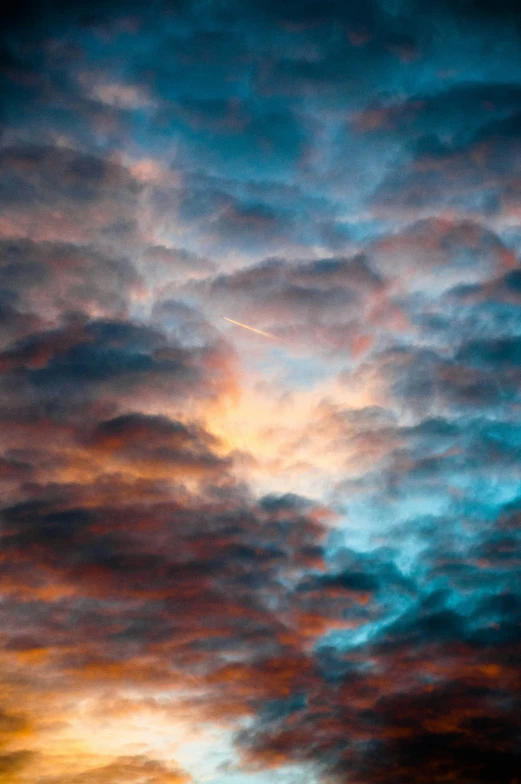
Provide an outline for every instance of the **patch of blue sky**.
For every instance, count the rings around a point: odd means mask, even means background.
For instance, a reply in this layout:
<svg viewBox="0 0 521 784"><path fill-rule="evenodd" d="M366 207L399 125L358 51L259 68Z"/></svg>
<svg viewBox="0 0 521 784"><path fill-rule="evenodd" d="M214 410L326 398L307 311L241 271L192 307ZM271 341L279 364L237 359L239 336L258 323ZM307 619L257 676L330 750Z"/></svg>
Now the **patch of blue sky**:
<svg viewBox="0 0 521 784"><path fill-rule="evenodd" d="M384 615L377 620L361 625L354 629L333 630L321 637L317 647L325 645L330 646L340 651L344 652L365 646L373 640L379 637L382 633L405 613L414 606L416 600L412 597L407 597L402 594L395 594L391 591L387 595L387 607Z"/></svg>
<svg viewBox="0 0 521 784"><path fill-rule="evenodd" d="M276 373L284 387L289 389L310 390L327 378L334 377L345 365L345 357L332 358L328 357L323 359L313 355L296 356L280 348L276 348L271 353L270 361L274 362ZM264 373L269 373L268 360L266 360L265 365L260 367Z"/></svg>
<svg viewBox="0 0 521 784"><path fill-rule="evenodd" d="M344 221L343 225L347 234L353 242L362 244L368 242L375 241L381 237L386 236L391 229L393 224L387 221L375 218L363 218L357 219L356 215L348 218Z"/></svg>
<svg viewBox="0 0 521 784"><path fill-rule="evenodd" d="M301 784L305 781L308 784L322 784L323 778L320 774L319 770L310 765L284 765L272 770L250 772L240 771L226 770L224 776L222 772L213 777L203 779L195 777L194 784L225 784L270 784Z"/></svg>

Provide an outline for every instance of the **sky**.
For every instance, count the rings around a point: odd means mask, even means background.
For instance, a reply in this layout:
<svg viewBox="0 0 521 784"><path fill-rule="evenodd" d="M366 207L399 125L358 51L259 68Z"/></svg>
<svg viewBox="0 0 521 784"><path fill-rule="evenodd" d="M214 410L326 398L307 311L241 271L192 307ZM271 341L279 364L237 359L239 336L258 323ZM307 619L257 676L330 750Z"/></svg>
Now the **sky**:
<svg viewBox="0 0 521 784"><path fill-rule="evenodd" d="M8 784L520 784L521 778L521 125L521 9L515 0L100 0L75 2L18 0L2 20L0 73L0 782Z"/></svg>

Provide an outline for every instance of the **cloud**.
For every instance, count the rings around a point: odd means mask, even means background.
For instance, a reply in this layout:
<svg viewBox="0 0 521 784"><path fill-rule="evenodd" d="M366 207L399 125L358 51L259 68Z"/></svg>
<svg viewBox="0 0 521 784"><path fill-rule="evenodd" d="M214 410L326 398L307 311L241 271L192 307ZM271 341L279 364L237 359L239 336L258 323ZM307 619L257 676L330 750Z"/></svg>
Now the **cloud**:
<svg viewBox="0 0 521 784"><path fill-rule="evenodd" d="M163 416L149 416L136 413L123 415L99 423L89 441L95 450L100 450L104 458L137 466L143 471L152 470L155 476L167 470L170 477L176 469L185 476L191 473L211 475L212 471L222 472L226 462L217 457L211 450L213 439L200 428L173 421Z"/></svg>
<svg viewBox="0 0 521 784"><path fill-rule="evenodd" d="M126 784L146 782L146 784L186 784L191 780L184 773L163 765L161 763L138 756L124 757L114 762L59 780L66 784ZM57 779L45 778L46 784L54 784Z"/></svg>
<svg viewBox="0 0 521 784"><path fill-rule="evenodd" d="M197 296L217 315L222 311L272 333L288 342L307 342L311 339L319 340L326 349L334 349L351 342L364 313L370 309L371 300L382 288L381 280L371 269L362 255L354 258L328 258L310 262L290 262L279 258L269 259L254 267L189 285L188 291Z"/></svg>
<svg viewBox="0 0 521 784"><path fill-rule="evenodd" d="M440 210L465 215L481 215L501 225L501 221L507 221L517 210L517 189L515 173L506 162L515 159L517 152L516 129L519 123L518 99L516 97L507 116L488 119L472 134L456 136L450 142L432 133L423 135L418 142L411 161L391 173L383 182L376 193L375 208L411 216ZM493 90L489 95L492 111L497 111L495 95Z"/></svg>
<svg viewBox="0 0 521 784"><path fill-rule="evenodd" d="M85 154L71 148L30 145L17 145L3 148L0 157L0 188L3 181L4 203L5 207L1 227L3 236L18 238L88 244L92 229L102 234L127 223L131 227L141 186L122 166L97 156Z"/></svg>
<svg viewBox="0 0 521 784"><path fill-rule="evenodd" d="M126 321L80 321L62 325L57 329L29 335L4 351L0 359L4 373L3 383L6 393L15 383L20 391L10 410L13 416L17 410L23 418L53 414L59 417L83 415L85 405L95 405L102 393L109 410L116 411L119 406L127 407L134 395L142 395L142 402L168 398L173 401L177 397L220 394L226 388L229 378L226 367L229 360L227 348L218 342L189 351L160 331L147 326ZM213 371L221 365L223 373Z"/></svg>
<svg viewBox="0 0 521 784"><path fill-rule="evenodd" d="M43 243L12 239L0 242L0 251L2 259L2 297L13 322L9 334L10 338L24 336L31 326L50 326L57 322L65 312L84 311L100 316L123 315L128 311L128 300L140 285L139 277L127 260L104 255L91 247L79 247L73 244ZM5 320L2 331L9 326L10 319Z"/></svg>
<svg viewBox="0 0 521 784"><path fill-rule="evenodd" d="M399 285L410 287L414 292L415 278L419 287L431 295L460 284L470 285L497 277L507 268L515 264L514 257L494 233L471 221L456 222L449 220L430 218L416 223L396 234L382 239L373 246L370 258L380 274L400 281Z"/></svg>

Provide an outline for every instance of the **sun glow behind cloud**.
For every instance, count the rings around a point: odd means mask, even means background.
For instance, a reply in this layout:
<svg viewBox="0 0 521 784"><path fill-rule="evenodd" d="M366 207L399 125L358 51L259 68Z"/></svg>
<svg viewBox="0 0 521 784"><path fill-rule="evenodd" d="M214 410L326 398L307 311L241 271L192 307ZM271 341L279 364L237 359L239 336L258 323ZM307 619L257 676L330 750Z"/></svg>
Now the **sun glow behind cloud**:
<svg viewBox="0 0 521 784"><path fill-rule="evenodd" d="M223 455L236 453L236 467L240 472L242 463L246 475L258 492L295 492L320 497L351 469L357 473L357 450L349 455L340 443L337 448L329 440L325 431L328 405L360 409L372 402L370 390L350 391L344 384L319 383L310 391L283 389L259 376L245 378L237 395L222 400L217 406L209 408L207 426L220 440ZM323 446L327 439L328 447Z"/></svg>

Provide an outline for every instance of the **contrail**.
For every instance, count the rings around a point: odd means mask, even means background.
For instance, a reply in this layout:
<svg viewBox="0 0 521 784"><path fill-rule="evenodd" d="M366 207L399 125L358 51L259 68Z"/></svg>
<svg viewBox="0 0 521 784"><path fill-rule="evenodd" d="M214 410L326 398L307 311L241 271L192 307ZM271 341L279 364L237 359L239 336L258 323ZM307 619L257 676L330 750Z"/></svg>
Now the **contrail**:
<svg viewBox="0 0 521 784"><path fill-rule="evenodd" d="M275 340L281 340L278 337L266 332L249 326L228 318L226 317L222 317L229 322L249 330L269 338Z"/></svg>

